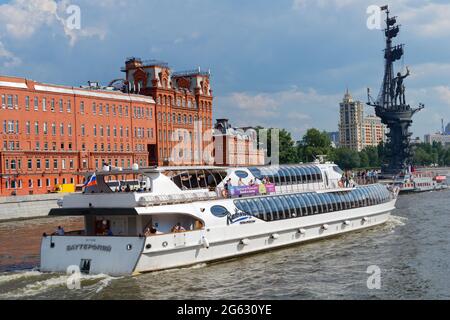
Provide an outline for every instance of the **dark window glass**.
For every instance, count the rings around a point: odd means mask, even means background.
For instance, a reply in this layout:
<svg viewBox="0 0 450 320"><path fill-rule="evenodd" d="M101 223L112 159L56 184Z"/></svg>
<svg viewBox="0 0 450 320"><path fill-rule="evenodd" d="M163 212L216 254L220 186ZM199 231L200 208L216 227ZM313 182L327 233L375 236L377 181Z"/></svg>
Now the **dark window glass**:
<svg viewBox="0 0 450 320"><path fill-rule="evenodd" d="M240 178L244 179L248 177L248 173L246 171L242 171L240 170L235 172L236 176L238 176Z"/></svg>
<svg viewBox="0 0 450 320"><path fill-rule="evenodd" d="M260 198L253 200L256 205L258 208L259 215L263 217L263 220L268 221L268 216L266 210L262 204L262 202Z"/></svg>
<svg viewBox="0 0 450 320"><path fill-rule="evenodd" d="M274 220L271 206L269 204L268 200L265 198L260 198L262 204L264 208L264 210L266 214L267 221L272 221Z"/></svg>
<svg viewBox="0 0 450 320"><path fill-rule="evenodd" d="M211 207L211 210L210 210L213 215L219 218L222 218L227 216L229 212L228 211L225 207L221 206L215 206Z"/></svg>

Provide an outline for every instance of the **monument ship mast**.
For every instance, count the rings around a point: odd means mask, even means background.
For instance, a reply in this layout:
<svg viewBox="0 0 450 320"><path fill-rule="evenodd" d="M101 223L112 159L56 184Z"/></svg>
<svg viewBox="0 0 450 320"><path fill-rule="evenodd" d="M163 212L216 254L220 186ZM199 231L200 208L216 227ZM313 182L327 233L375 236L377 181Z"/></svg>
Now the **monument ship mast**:
<svg viewBox="0 0 450 320"><path fill-rule="evenodd" d="M386 49L384 50L385 68L383 83L377 100L373 99L370 94L370 90L368 90L368 105L375 108L376 114L389 129L387 145L387 163L383 164L382 171L383 175L396 175L408 169L412 162L412 154L410 144L410 138L412 134L409 132L409 128L412 124L412 119L413 115L424 108L424 104L420 104L418 108L412 108L406 101L404 79L411 75L408 66L406 74L402 75L399 71L394 77L394 62L401 59L404 54L404 44L393 45L393 40L399 33L400 27L397 23L397 17L390 17L390 12L387 5L380 8L386 12L386 27L385 31L386 43Z"/></svg>

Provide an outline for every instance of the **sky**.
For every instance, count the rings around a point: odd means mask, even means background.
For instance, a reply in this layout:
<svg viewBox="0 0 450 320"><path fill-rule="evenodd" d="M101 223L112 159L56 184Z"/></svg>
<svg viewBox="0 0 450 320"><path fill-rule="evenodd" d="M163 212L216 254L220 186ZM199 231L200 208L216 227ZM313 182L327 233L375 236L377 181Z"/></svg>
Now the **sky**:
<svg viewBox="0 0 450 320"><path fill-rule="evenodd" d="M389 4L392 14L397 16L403 30L395 41L406 44L404 59L396 64L396 70L404 72L409 65L412 75L405 81L408 102L414 107L423 102L427 108L416 115L412 129L414 137L439 131L442 117L446 123L450 122L450 3L445 0L395 0L378 3L372 0L159 0L0 0L0 74L23 77L42 82L75 86L86 84L88 80L99 81L106 86L110 80L124 77L120 70L126 58L131 56L167 61L174 71L196 69L211 70L214 101L214 118L229 118L234 126L261 126L285 128L298 140L311 127L329 131L338 131L339 105L347 88L356 100L366 101L367 87L371 88L376 97L382 81L384 39L381 30L370 30L367 26L367 6ZM72 15L66 11L73 4L80 8L80 29L69 28ZM374 114L373 109L367 106L365 114Z"/></svg>

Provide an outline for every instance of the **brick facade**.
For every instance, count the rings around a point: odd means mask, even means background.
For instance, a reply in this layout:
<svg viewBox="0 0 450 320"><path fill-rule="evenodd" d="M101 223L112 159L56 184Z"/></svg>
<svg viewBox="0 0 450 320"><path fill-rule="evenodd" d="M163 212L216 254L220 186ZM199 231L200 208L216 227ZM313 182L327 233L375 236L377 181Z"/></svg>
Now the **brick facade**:
<svg viewBox="0 0 450 320"><path fill-rule="evenodd" d="M49 193L54 190L56 184L83 184L83 177L77 174L101 168L104 162L119 167L129 167L136 162L143 167L158 162L154 153L156 149L155 104L152 98L131 94L125 94L117 91L67 87L43 84L22 78L0 77L0 132L2 140L0 148L0 195L5 196L14 194L21 195Z"/></svg>

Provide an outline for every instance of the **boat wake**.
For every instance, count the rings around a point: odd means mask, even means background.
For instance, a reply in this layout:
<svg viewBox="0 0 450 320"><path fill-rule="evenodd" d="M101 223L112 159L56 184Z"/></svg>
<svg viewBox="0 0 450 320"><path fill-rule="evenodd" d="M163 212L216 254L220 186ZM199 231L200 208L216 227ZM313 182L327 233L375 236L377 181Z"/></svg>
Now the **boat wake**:
<svg viewBox="0 0 450 320"><path fill-rule="evenodd" d="M83 296L88 296L91 294L98 294L110 285L112 281L121 278L113 277L104 274L96 275L82 275L79 281L80 284L79 289L71 289L70 285L72 281L71 275L46 274L36 271L31 271L4 275L0 276L0 299L21 299L32 298L46 293L50 291L61 290L63 294L72 292L76 295L77 291L83 292Z"/></svg>
<svg viewBox="0 0 450 320"><path fill-rule="evenodd" d="M43 274L38 271L33 271L18 272L14 273L9 273L0 275L0 285L10 282L20 280L24 280L29 278L38 277L42 275Z"/></svg>
<svg viewBox="0 0 450 320"><path fill-rule="evenodd" d="M386 228L393 232L395 231L396 227L403 226L405 226L408 220L408 218L399 216L391 215L389 219L387 221L385 225Z"/></svg>

